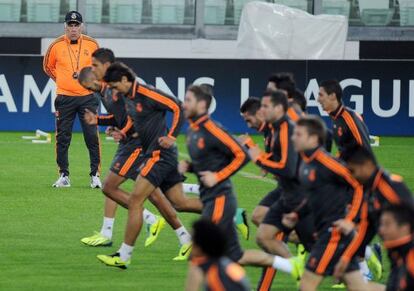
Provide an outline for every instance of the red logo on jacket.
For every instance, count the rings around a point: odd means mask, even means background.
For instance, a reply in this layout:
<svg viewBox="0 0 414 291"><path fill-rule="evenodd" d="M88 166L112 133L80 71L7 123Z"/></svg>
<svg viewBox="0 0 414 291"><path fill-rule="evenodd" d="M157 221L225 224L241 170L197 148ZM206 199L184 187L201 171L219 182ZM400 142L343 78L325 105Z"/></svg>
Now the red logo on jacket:
<svg viewBox="0 0 414 291"><path fill-rule="evenodd" d="M313 170L310 170L308 177L309 181L313 182L314 180L315 182L316 177L316 173L315 169L311 169Z"/></svg>
<svg viewBox="0 0 414 291"><path fill-rule="evenodd" d="M198 139L197 146L199 149L203 149L205 147L205 143L204 138L202 138L202 137Z"/></svg>
<svg viewBox="0 0 414 291"><path fill-rule="evenodd" d="M141 103L137 103L136 106L137 113L138 112L142 112L143 111L143 107Z"/></svg>

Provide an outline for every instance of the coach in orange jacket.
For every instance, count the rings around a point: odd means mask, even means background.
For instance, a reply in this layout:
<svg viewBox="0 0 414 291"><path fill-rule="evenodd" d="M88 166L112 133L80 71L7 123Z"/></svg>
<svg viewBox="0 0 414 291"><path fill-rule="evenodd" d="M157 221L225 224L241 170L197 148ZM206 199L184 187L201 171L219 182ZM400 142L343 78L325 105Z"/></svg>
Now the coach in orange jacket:
<svg viewBox="0 0 414 291"><path fill-rule="evenodd" d="M85 123L84 118L85 108L93 112L97 111L99 104L98 100L92 92L82 87L78 82L77 78L81 69L87 66L91 66L91 55L98 47L97 41L90 37L82 34L83 26L82 15L76 11L72 11L66 14L65 21L65 34L57 38L49 47L44 58L43 67L46 74L56 82L57 92L57 96L55 101L56 117L56 159L59 169L60 178L53 184L53 187L70 187L68 155L68 149L71 141L73 124L77 113L80 120L84 136L84 139L89 151L91 184L91 188L101 188L101 183L99 178L100 158L100 151L98 130L96 125L89 125Z"/></svg>

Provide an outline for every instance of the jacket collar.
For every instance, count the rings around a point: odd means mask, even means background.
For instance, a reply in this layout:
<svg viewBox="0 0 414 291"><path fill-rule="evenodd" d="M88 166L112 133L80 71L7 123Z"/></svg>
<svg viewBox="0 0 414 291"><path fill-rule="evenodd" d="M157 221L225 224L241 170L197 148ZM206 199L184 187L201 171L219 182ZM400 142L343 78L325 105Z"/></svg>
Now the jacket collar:
<svg viewBox="0 0 414 291"><path fill-rule="evenodd" d="M329 115L330 115L332 119L336 120L342 113L345 109L344 105L342 104L340 104L337 109L329 113Z"/></svg>
<svg viewBox="0 0 414 291"><path fill-rule="evenodd" d="M308 150L306 150L302 152L300 152L300 154L302 158L305 163L309 163L313 160L314 160L316 156L317 156L321 149L321 146L318 146L318 147Z"/></svg>
<svg viewBox="0 0 414 291"><path fill-rule="evenodd" d="M197 130L199 127L199 125L203 123L209 119L209 115L207 114L204 114L195 116L194 117L189 119L190 127L193 129Z"/></svg>

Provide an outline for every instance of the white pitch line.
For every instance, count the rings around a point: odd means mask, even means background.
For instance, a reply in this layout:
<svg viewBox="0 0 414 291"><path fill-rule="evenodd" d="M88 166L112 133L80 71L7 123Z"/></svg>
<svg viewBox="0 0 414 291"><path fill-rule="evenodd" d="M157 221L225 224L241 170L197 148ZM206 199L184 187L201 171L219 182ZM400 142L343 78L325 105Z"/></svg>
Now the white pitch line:
<svg viewBox="0 0 414 291"><path fill-rule="evenodd" d="M239 171L237 174L242 176L246 178L252 179L264 182L269 184L276 185L277 185L277 182L275 180L265 177L260 176L249 172L243 171ZM179 155L185 158L190 158L190 156L189 155L185 153L179 152Z"/></svg>

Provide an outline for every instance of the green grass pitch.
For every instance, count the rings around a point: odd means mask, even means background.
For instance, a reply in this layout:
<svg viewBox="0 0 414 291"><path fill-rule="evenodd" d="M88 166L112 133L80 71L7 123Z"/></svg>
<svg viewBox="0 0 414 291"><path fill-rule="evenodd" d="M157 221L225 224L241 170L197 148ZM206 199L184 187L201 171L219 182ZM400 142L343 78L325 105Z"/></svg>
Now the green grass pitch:
<svg viewBox="0 0 414 291"><path fill-rule="evenodd" d="M187 267L187 262L173 262L172 258L177 254L179 248L178 241L173 231L166 227L152 246L144 248L145 231L138 239L134 253L132 264L128 270L124 271L105 266L96 259L96 254L108 254L114 252L122 241L126 218L126 211L120 208L115 221L114 246L109 248L95 248L82 245L79 239L101 229L103 210L103 196L100 190L89 188L89 159L81 134L74 134L69 155L72 187L67 189L55 189L50 187L57 177L54 144L33 144L20 138L28 133L19 132L7 133L2 132L0 136L0 216L1 220L0 235L0 290L183 290ZM381 144L375 151L381 164L391 172L402 175L410 188L414 190L414 138L381 138ZM246 177L246 172L255 175L259 174L258 168L250 164L243 169L244 174L237 174L233 179L238 196L239 206L247 209L250 214L263 195L274 187L272 181ZM102 178L106 174L116 147L114 143L101 138L102 144ZM272 289L295 290L295 286L289 276L278 273ZM247 272L254 288L260 275L260 269L248 267ZM250 241L242 241L243 248L257 248L254 240L256 229L253 225ZM188 229L198 215L180 214L180 217ZM185 153L184 137L180 136L178 140L180 152ZM331 279L327 279L320 290L330 290ZM125 189L131 189L133 182L126 182ZM188 182L195 182L194 177L190 176ZM147 204L148 209L154 210L153 205ZM386 276L388 272L388 263L386 263Z"/></svg>

